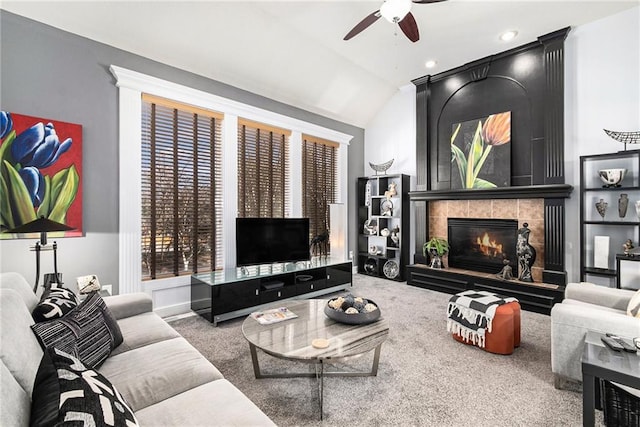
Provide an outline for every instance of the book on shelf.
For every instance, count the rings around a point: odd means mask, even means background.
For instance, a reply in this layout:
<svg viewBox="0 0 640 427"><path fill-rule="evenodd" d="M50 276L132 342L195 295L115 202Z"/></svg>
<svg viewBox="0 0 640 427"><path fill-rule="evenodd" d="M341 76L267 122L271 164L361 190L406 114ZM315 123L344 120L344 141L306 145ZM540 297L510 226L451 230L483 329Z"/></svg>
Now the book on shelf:
<svg viewBox="0 0 640 427"><path fill-rule="evenodd" d="M285 307L281 307L277 308L254 312L249 315L261 324L266 325L271 324L298 317L297 315Z"/></svg>

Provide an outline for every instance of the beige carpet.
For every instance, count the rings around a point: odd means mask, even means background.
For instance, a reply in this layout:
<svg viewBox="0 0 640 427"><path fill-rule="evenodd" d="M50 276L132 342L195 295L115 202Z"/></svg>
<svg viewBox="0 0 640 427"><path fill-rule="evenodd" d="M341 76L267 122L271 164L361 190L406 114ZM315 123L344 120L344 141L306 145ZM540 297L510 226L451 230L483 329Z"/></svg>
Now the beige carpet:
<svg viewBox="0 0 640 427"><path fill-rule="evenodd" d="M576 392L555 390L550 365L550 318L544 315L522 311L522 344L511 356L495 355L454 341L446 331L446 307L450 295L414 287L401 283L354 274L353 294L374 300L390 324L389 340L383 345L378 376L361 378L325 378L324 422L319 421L317 382L313 379L254 379L249 350L240 328L243 319L222 322L217 328L198 316L177 320L171 324L279 426L314 426L318 425L365 426L581 426L582 395ZM280 371L310 369L308 365L279 360L259 352L263 368ZM340 365L340 369L365 368L370 365L372 357L368 356Z"/></svg>

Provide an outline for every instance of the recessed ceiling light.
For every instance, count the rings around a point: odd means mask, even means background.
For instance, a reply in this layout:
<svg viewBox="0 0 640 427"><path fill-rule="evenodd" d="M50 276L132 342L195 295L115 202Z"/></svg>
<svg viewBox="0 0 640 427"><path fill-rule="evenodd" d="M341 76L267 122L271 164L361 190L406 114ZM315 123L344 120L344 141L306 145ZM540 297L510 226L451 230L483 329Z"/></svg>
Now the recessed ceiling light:
<svg viewBox="0 0 640 427"><path fill-rule="evenodd" d="M425 67L428 68L433 68L437 65L437 61L433 60L428 60L427 62L426 60Z"/></svg>
<svg viewBox="0 0 640 427"><path fill-rule="evenodd" d="M509 41L513 39L517 36L518 32L514 30L510 30L501 34L499 38L503 41Z"/></svg>

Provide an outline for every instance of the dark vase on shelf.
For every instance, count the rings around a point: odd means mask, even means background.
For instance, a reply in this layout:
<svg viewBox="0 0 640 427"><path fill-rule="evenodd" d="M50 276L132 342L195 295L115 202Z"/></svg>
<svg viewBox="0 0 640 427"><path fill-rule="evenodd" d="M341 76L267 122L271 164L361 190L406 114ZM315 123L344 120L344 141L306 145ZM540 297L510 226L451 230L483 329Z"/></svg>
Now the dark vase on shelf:
<svg viewBox="0 0 640 427"><path fill-rule="evenodd" d="M606 212L608 205L609 204L602 199L600 199L599 202L595 203L595 204L597 211L602 218L604 220Z"/></svg>
<svg viewBox="0 0 640 427"><path fill-rule="evenodd" d="M618 202L618 209L619 217L623 219L626 215L628 206L629 199L628 201L628 195L624 193L622 194L621 194L619 199Z"/></svg>
<svg viewBox="0 0 640 427"><path fill-rule="evenodd" d="M518 279L525 282L533 282L532 271L532 267L536 258L536 250L529 243L530 230L528 227L528 223L524 223L522 228L518 229L517 245L516 250L518 259L519 271L519 275Z"/></svg>

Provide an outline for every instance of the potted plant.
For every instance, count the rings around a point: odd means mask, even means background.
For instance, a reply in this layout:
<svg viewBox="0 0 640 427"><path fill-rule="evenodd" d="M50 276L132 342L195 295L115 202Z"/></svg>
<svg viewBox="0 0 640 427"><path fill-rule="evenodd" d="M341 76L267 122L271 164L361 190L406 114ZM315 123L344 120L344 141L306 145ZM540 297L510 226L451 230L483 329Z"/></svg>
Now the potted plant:
<svg viewBox="0 0 640 427"><path fill-rule="evenodd" d="M446 254L449 250L449 245L447 239L437 237L433 237L423 245L423 255L426 257L429 253L431 260L430 268L444 268L444 266L441 257Z"/></svg>

